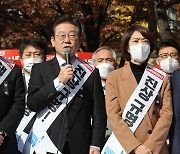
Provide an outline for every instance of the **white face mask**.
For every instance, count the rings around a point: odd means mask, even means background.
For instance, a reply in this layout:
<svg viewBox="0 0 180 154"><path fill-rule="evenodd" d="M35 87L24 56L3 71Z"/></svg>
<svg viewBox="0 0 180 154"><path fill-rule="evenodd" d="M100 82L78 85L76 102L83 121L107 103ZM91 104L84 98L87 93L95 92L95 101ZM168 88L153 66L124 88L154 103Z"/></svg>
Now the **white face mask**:
<svg viewBox="0 0 180 154"><path fill-rule="evenodd" d="M28 58L23 60L24 67L23 67L27 72L31 73L32 66L37 63L41 63L43 60L40 58Z"/></svg>
<svg viewBox="0 0 180 154"><path fill-rule="evenodd" d="M175 59L174 59L169 56L168 58L164 59L161 61L160 62L160 66L162 70L166 73L171 73L175 70L179 68L179 61Z"/></svg>
<svg viewBox="0 0 180 154"><path fill-rule="evenodd" d="M128 47L130 48L130 53L132 57L135 61L140 62L140 63L146 60L148 57L150 53L150 46L148 45L144 45L146 44L139 43L139 44Z"/></svg>
<svg viewBox="0 0 180 154"><path fill-rule="evenodd" d="M110 72L114 70L114 66L110 65L112 64L104 63L100 63L102 64L99 64L95 67L99 69L100 76L102 79L106 79L109 72Z"/></svg>

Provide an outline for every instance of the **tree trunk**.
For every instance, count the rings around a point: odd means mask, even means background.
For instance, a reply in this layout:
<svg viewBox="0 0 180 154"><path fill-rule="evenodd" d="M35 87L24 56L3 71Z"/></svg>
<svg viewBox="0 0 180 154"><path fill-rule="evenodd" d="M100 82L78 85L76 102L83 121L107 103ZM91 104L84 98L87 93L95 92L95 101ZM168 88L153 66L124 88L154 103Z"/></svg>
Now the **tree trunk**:
<svg viewBox="0 0 180 154"><path fill-rule="evenodd" d="M173 39L174 39L174 37L171 31L169 26L168 19L166 12L166 11L163 0L154 0L154 9L156 14L158 26L159 27L160 35L162 40L166 38Z"/></svg>
<svg viewBox="0 0 180 154"><path fill-rule="evenodd" d="M84 23L84 31L86 36L87 50L89 52L94 52L99 46L99 39L100 41L99 34L99 29L97 29L95 25L96 25L96 23L93 18L89 20Z"/></svg>

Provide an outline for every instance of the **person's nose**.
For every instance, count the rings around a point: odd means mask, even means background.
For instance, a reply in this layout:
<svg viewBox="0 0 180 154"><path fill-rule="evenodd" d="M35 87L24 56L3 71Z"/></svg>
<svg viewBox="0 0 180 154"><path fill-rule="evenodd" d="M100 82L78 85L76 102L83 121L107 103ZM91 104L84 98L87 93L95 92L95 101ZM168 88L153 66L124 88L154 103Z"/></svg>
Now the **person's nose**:
<svg viewBox="0 0 180 154"><path fill-rule="evenodd" d="M31 58L35 58L35 55L32 53L30 57Z"/></svg>
<svg viewBox="0 0 180 154"><path fill-rule="evenodd" d="M65 35L67 36L65 37L64 42L70 42L70 40L69 35Z"/></svg>
<svg viewBox="0 0 180 154"><path fill-rule="evenodd" d="M137 42L142 44L143 42L143 40L142 39L138 39L140 40Z"/></svg>
<svg viewBox="0 0 180 154"><path fill-rule="evenodd" d="M105 58L104 63L108 63L108 60L106 59Z"/></svg>
<svg viewBox="0 0 180 154"><path fill-rule="evenodd" d="M107 63L107 61L108 60L104 59L103 58L102 63Z"/></svg>

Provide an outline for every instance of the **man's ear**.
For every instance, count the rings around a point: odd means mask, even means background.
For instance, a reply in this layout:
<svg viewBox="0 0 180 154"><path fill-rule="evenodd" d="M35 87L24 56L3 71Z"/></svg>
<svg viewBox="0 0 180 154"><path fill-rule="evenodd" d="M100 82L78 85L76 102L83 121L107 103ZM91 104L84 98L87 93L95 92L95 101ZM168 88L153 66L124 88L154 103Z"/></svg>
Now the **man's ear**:
<svg viewBox="0 0 180 154"><path fill-rule="evenodd" d="M55 46L55 39L52 35L51 37L51 43L54 48Z"/></svg>

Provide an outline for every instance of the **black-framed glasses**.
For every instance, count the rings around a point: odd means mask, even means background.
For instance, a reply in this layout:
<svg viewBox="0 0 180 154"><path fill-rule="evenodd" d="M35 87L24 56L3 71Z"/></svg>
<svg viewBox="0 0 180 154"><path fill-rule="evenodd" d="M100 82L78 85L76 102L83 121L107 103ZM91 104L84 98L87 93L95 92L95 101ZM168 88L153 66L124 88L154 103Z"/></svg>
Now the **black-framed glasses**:
<svg viewBox="0 0 180 154"><path fill-rule="evenodd" d="M178 53L169 53L171 54L167 53L162 53L164 54L159 54L158 57L162 58L160 59L165 59L169 57L170 55L170 57L175 59L176 57L177 59Z"/></svg>
<svg viewBox="0 0 180 154"><path fill-rule="evenodd" d="M68 40L73 40L73 41L77 39L78 37L78 32L72 31L74 32L70 32L67 34L63 32L60 32L54 36L57 36L60 41L64 41L66 38L67 37L70 39Z"/></svg>

